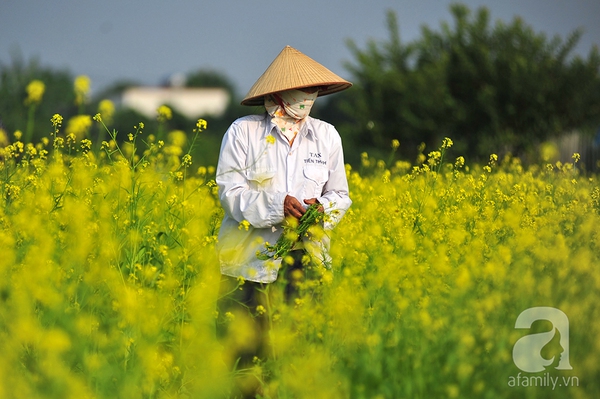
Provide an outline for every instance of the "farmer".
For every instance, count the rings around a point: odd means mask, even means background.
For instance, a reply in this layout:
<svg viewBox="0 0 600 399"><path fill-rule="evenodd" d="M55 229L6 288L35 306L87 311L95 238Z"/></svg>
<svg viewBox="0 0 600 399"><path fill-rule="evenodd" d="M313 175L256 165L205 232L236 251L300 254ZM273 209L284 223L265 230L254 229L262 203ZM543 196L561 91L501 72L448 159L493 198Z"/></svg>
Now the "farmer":
<svg viewBox="0 0 600 399"><path fill-rule="evenodd" d="M281 259L261 259L257 254L266 252L265 243L275 243L281 235L286 218L300 219L310 204L319 204L326 217L324 224L325 231L332 229L350 206L341 139L333 125L310 117L309 113L316 98L349 88L351 84L312 59L287 45L256 82L242 101L242 105L265 107L266 113L242 117L233 122L224 136L218 161L216 182L219 188L219 197L225 212L218 239L218 250L222 279L221 284L223 297L219 305L220 316L228 315L231 319L235 312L250 312L260 331L260 322L256 322L266 310L261 298L268 287L279 278L291 279L291 275L280 277ZM312 252L313 258L318 262L327 262L328 237L324 236ZM292 254L296 262L287 270L295 270L294 277L302 273L302 252ZM260 338L248 340L248 354L257 353Z"/></svg>

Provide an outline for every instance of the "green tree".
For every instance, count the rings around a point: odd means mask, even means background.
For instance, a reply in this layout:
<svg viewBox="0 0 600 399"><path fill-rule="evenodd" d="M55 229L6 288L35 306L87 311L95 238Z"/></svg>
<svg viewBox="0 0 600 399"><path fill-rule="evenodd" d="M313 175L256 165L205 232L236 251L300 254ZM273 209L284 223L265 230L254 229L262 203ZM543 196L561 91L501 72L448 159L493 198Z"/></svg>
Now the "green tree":
<svg viewBox="0 0 600 399"><path fill-rule="evenodd" d="M600 123L600 54L595 46L586 59L572 53L582 33L577 29L564 40L557 36L549 40L545 34L535 32L518 17L509 24L499 21L491 26L489 11L483 7L472 13L465 5L455 4L449 7L455 23L442 23L440 32L424 26L419 39L405 45L401 42L395 13L387 13L389 39L381 44L371 40L363 50L350 40L348 44L356 63L346 65L354 77L355 86L348 94L333 100L329 107L337 109L344 119L336 121L342 134L361 148L387 148L392 139L400 139L403 157L413 157L419 144L424 141L430 148L436 146L444 136L452 137L457 145L456 150L472 158L487 158L490 153L512 152L518 155L527 155L535 144L569 130L594 126Z"/></svg>
<svg viewBox="0 0 600 399"><path fill-rule="evenodd" d="M73 77L67 70L55 70L42 66L36 58L26 62L18 53L12 59L10 64L0 64L0 126L11 136L16 130L20 130L24 133L27 126L32 126L32 135L31 140L35 142L42 137L47 136L51 129L50 120L53 114L58 113L67 117L77 112L74 102L75 98L73 91ZM34 113L30 114L26 101L27 97L27 85L34 80L39 80L44 83L45 87L44 93L41 101L37 106Z"/></svg>

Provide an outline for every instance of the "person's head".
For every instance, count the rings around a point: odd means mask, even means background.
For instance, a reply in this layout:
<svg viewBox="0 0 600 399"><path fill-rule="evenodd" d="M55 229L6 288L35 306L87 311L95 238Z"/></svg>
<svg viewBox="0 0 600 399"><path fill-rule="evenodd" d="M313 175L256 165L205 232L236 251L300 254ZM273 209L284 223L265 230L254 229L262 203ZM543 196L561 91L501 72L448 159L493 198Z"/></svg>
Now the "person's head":
<svg viewBox="0 0 600 399"><path fill-rule="evenodd" d="M351 83L335 74L325 67L290 46L286 46L274 60L267 69L255 83L240 104L245 105L264 105L267 97L293 90L297 90L310 95L321 96L344 90L352 86Z"/></svg>

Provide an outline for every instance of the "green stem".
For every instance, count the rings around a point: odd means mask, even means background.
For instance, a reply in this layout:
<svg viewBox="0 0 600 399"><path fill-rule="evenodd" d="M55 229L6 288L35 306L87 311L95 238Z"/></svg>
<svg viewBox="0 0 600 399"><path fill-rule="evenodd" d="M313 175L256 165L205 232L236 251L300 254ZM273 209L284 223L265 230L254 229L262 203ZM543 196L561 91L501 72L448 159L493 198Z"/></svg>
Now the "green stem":
<svg viewBox="0 0 600 399"><path fill-rule="evenodd" d="M34 128L35 122L34 116L35 116L36 105L33 103L29 106L26 133L24 139L24 143L26 144L31 142L33 135Z"/></svg>

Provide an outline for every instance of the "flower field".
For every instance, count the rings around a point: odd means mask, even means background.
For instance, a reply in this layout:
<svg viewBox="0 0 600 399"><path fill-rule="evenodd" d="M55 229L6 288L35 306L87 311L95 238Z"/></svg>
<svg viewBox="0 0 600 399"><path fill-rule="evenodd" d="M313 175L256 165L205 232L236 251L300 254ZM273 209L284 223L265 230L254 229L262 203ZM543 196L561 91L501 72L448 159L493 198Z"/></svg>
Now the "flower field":
<svg viewBox="0 0 600 399"><path fill-rule="evenodd" d="M225 358L253 336L243 318L228 317L235 333L223 340L215 339L216 306L220 279L214 246L222 214L214 181L214 168L192 158L191 147L201 141L206 124L202 120L187 134L173 131L160 141L145 131L142 122L129 135L108 131L108 141L96 143L63 129L61 116L55 115L49 123L54 132L38 144L23 143L19 132L0 152L0 354L0 398L227 398L236 384L258 385L261 396L272 398L597 398L600 394L600 306L600 184L597 177L580 174L575 156L572 163L523 166L518 159L490 157L489 165L470 165L461 157L450 157L452 142L446 138L438 150L423 154L418 164L370 159L365 153L360 172L347 167L352 207L332 234L332 270L319 271L310 283L312 294L288 306L277 300L279 284L271 286L274 300L268 310L273 355L244 370L227 370ZM561 353L568 354L572 370L549 369L538 373L522 372L513 361L513 345L529 331L514 328L520 312L535 306L557 307L569 317L568 348L552 339L540 354L556 363ZM538 333L553 331L553 323L541 321L532 326ZM100 127L105 123L99 113L94 119Z"/></svg>

